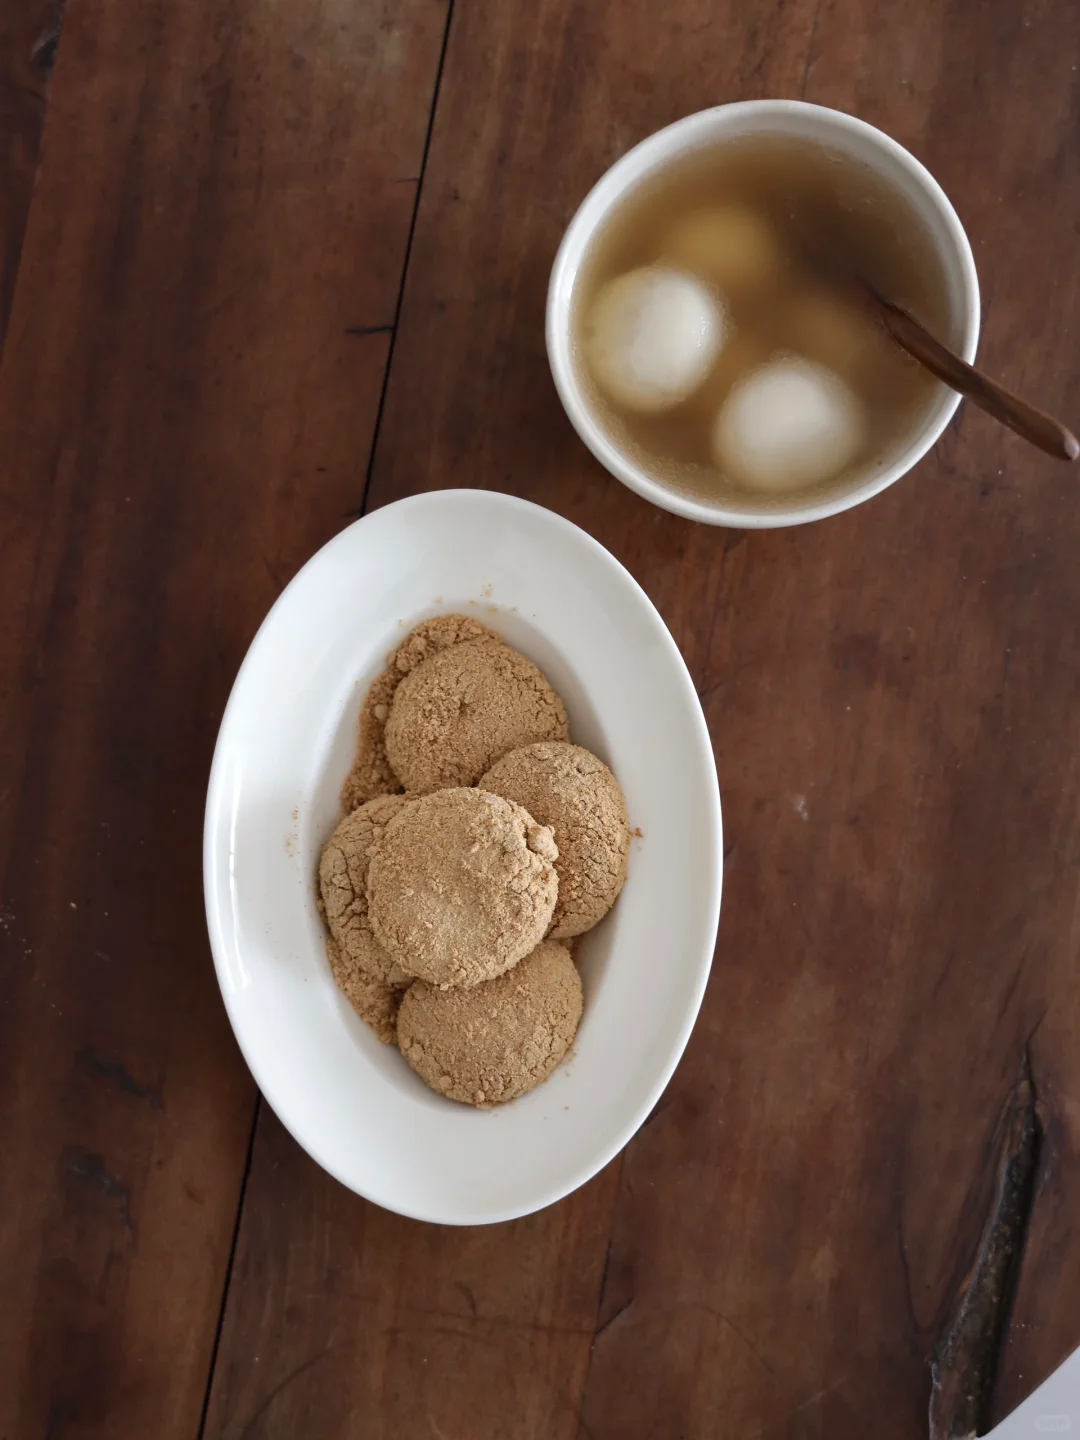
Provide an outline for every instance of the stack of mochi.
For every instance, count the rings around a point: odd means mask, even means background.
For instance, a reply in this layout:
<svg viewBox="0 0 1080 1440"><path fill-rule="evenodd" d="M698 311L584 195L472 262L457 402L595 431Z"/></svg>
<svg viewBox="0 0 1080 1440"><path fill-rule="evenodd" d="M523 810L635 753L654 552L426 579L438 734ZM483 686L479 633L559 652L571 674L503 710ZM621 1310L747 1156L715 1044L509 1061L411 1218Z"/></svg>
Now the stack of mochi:
<svg viewBox="0 0 1080 1440"><path fill-rule="evenodd" d="M487 627L468 617L450 614L422 623L407 636L372 687L362 708L358 756L342 791L346 814L324 847L319 868L320 906L329 931L327 950L335 980L355 1009L385 1044L397 1044L409 1065L431 1088L451 1099L484 1108L518 1098L549 1078L573 1042L583 1010L583 992L570 944L604 918L624 884L631 837L623 792L610 770L595 755L571 742L564 704L539 669Z"/></svg>

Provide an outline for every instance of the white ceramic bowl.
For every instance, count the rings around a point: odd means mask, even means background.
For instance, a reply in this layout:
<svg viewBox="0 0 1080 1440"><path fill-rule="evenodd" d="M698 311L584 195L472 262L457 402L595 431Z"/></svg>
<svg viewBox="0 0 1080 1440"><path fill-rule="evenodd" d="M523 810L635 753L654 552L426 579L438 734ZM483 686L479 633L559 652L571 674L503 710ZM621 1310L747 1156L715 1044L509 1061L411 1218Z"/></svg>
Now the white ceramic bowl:
<svg viewBox="0 0 1080 1440"><path fill-rule="evenodd" d="M211 945L225 1002L241 1049L268 1102L306 1151L343 1183L389 1209L436 1222L474 1224L510 1219L548 1205L584 1182L613 1157L645 1119L674 1070L693 1026L709 972L720 904L722 853L719 797L711 742L692 681L665 624L636 582L600 545L571 523L523 501L490 492L452 491L415 496L360 519L324 547L292 581L262 624L239 673L221 725L210 780L204 836L204 878ZM395 1049L381 1046L333 984L316 906L316 868L322 845L340 816L338 793L354 754L359 705L390 651L413 625L434 613L471 612L540 664L567 703L573 737L608 761L622 783L636 828L627 884L614 909L580 946L586 1010L572 1055L543 1086L507 1106L481 1113L427 1090Z"/></svg>
<svg viewBox="0 0 1080 1440"><path fill-rule="evenodd" d="M908 151L878 129L841 112L797 101L764 100L728 104L694 114L648 137L622 157L596 184L571 221L555 260L549 286L546 323L547 351L557 390L575 429L598 460L616 477L645 498L666 509L698 521L742 528L767 528L806 522L843 511L878 493L910 470L937 440L960 404L958 395L944 388L905 443L883 460L873 461L850 477L843 488L822 497L731 495L712 503L658 483L615 444L598 421L582 383L570 325L576 281L596 231L631 191L679 158L705 146L750 135L772 133L815 141L865 162L907 198L929 231L945 278L949 304L949 321L944 341L971 363L978 342L980 311L978 281L970 244L950 201L928 171Z"/></svg>

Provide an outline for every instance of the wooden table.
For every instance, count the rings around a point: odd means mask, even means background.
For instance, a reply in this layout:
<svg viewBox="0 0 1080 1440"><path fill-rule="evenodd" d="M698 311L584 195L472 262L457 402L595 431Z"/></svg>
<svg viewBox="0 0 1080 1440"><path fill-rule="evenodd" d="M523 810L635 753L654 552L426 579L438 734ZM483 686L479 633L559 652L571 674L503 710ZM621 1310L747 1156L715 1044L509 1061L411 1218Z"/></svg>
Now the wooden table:
<svg viewBox="0 0 1080 1440"><path fill-rule="evenodd" d="M925 1437L930 1364L985 1217L1002 1116L1027 1049L1042 1134L1020 1275L997 1365L994 1413L1004 1415L1080 1341L1080 751L1080 512L1077 479L968 408L917 472L866 507L803 530L747 535L695 526L649 507L602 473L569 429L547 374L541 326L546 277L560 233L586 188L630 144L678 116L720 101L781 94L846 108L896 135L939 176L972 236L984 291L983 361L993 374L1076 421L1080 376L1080 32L1074 0L791 0L776 5L636 0L67 0L22 0L0 9L0 725L0 1094L0 1437L235 1440L712 1440L716 1437ZM418 1225L370 1207L319 1171L260 1102L229 1032L207 950L200 887L200 826L208 764L227 691L258 621L300 563L353 516L415 490L461 484L516 491L582 524L630 567L664 614L696 679L716 744L728 838L724 915L711 985L688 1052L653 1117L618 1160L568 1201L515 1224L467 1232Z"/></svg>

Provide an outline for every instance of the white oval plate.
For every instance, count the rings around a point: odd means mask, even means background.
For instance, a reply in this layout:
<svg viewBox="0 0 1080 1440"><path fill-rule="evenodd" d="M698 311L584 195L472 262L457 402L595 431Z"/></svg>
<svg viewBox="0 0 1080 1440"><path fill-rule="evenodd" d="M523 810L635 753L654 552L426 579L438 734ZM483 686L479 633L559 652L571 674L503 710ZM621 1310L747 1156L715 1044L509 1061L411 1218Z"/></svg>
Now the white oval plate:
<svg viewBox="0 0 1080 1440"><path fill-rule="evenodd" d="M328 542L291 582L260 627L237 677L220 729L210 779L204 834L204 879L211 946L229 1017L248 1065L268 1102L299 1143L330 1173L364 1197L404 1215L441 1223L478 1224L511 1219L551 1204L589 1179L625 1145L659 1098L687 1042L707 982L719 916L722 861L720 802L711 743L695 689L677 647L652 603L624 568L588 534L552 513L513 497L480 491L443 491L411 497L365 517ZM339 789L352 761L362 696L399 640L422 618L448 612L473 613L537 663L566 701L573 738L606 759L625 788L635 838L627 884L611 914L579 947L587 1004L573 1052L546 1084L507 1106L481 1113L428 1091L394 1048L381 1046L335 987L326 958L314 880L321 847L340 816Z"/></svg>

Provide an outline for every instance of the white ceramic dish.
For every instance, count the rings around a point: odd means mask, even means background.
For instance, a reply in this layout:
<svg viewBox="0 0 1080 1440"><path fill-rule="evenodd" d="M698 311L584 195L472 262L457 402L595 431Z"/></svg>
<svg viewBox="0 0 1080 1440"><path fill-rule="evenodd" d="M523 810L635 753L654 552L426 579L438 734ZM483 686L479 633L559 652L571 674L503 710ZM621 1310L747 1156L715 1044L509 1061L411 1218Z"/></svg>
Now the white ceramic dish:
<svg viewBox="0 0 1080 1440"><path fill-rule="evenodd" d="M210 780L204 836L204 878L211 945L225 1002L241 1049L265 1097L301 1145L336 1178L385 1208L442 1223L475 1224L504 1220L542 1208L581 1185L616 1154L645 1119L672 1074L692 1029L708 976L719 915L722 856L720 805L711 741L691 678L662 619L634 580L599 544L569 522L524 501L493 493L455 490L412 497L359 520L326 545L291 582L262 625L240 670L221 725ZM613 911L580 947L587 1006L573 1053L544 1086L507 1106L482 1113L436 1096L411 1072L395 1049L381 1046L334 986L326 959L314 879L320 848L339 817L339 787L351 763L362 696L398 640L423 617L456 610L474 613L538 663L566 700L574 738L608 760L626 790L632 823L644 833L634 842L627 885Z"/></svg>
<svg viewBox="0 0 1080 1440"><path fill-rule="evenodd" d="M575 429L596 458L617 478L645 498L666 509L701 522L745 528L769 528L806 522L844 511L880 492L910 470L937 440L956 411L960 397L943 386L913 432L888 455L878 457L846 478L843 487L819 496L766 496L728 494L712 503L658 483L616 444L598 421L583 384L570 324L577 278L596 231L631 191L679 158L705 146L748 135L772 133L813 141L866 163L908 200L932 237L951 305L948 329L941 339L970 363L974 360L979 335L980 309L978 280L970 244L950 201L925 167L893 139L874 127L842 112L798 101L764 100L728 104L694 114L648 137L622 157L594 186L569 224L553 266L547 301L546 336L550 366L560 398Z"/></svg>

